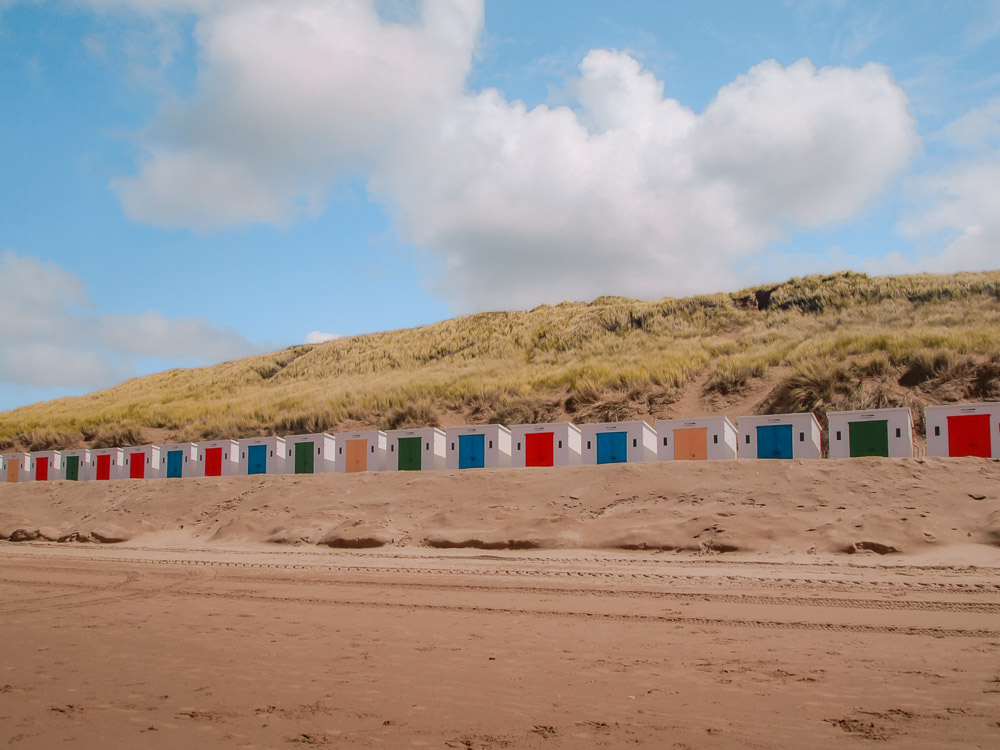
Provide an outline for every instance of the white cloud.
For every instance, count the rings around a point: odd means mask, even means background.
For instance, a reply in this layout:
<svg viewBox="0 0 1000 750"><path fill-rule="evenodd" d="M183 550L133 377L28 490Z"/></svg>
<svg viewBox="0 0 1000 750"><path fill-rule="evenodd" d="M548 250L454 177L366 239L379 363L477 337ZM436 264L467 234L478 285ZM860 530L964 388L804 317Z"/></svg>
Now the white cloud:
<svg viewBox="0 0 1000 750"><path fill-rule="evenodd" d="M933 136L933 140L939 140L955 148L966 150L976 150L980 151L992 149L1000 150L1000 98L996 98L981 107L974 108L948 124L938 133Z"/></svg>
<svg viewBox="0 0 1000 750"><path fill-rule="evenodd" d="M83 348L40 342L20 342L14 345L7 341L0 340L0 383L11 384L36 388L58 387L73 388L94 388L111 385L126 379L132 374L127 362L117 361L97 351L89 351Z"/></svg>
<svg viewBox="0 0 1000 750"><path fill-rule="evenodd" d="M788 226L816 227L850 218L874 198L905 165L919 143L904 95L882 67L816 69L805 60L786 69L773 61L760 64L721 91L701 116L662 94L662 85L625 53L593 51L583 61L578 85L581 110L539 107L529 110L491 90L466 99L444 124L442 137L376 172L371 185L393 205L404 234L443 258L445 273L440 290L460 309L509 308L610 293L649 297L705 291L740 285L730 267L781 236Z"/></svg>
<svg viewBox="0 0 1000 750"><path fill-rule="evenodd" d="M219 328L207 321L195 318L179 319L169 319L154 310L139 314L113 314L101 316L96 320L96 340L106 349L138 356L165 358L190 358L215 362L242 358L255 350L244 337L233 328Z"/></svg>
<svg viewBox="0 0 1000 750"><path fill-rule="evenodd" d="M319 331L313 331L306 335L304 343L308 345L322 343L342 338L341 334L323 332Z"/></svg>
<svg viewBox="0 0 1000 750"><path fill-rule="evenodd" d="M959 164L941 173L922 176L913 181L912 189L918 196L918 208L900 225L904 232L912 236L944 234L946 245L942 251L922 256L911 264L912 269L945 273L962 270L975 271L1000 268L1000 152L991 156Z"/></svg>
<svg viewBox="0 0 1000 750"><path fill-rule="evenodd" d="M414 20L402 24L380 17L375 0L287 0L281 3L247 0L239 2L180 2L173 6L198 13L199 91L191 101L171 101L141 136L147 153L138 173L113 183L129 216L163 226L208 229L258 222L283 223L320 212L332 184L346 172L368 175L370 190L391 212L402 235L441 261L436 288L457 309L510 308L610 293L654 297L737 286L732 264L746 260L793 227L814 228L848 220L859 213L904 167L920 144L904 93L882 65L817 69L806 59L787 67L766 60L721 89L700 115L664 94L663 84L627 53L594 49L582 59L572 107L527 107L495 90L469 92L465 85L484 18L480 0L425 0ZM132 8L167 8L171 3L131 1Z"/></svg>
<svg viewBox="0 0 1000 750"><path fill-rule="evenodd" d="M138 176L113 182L128 215L140 220L169 227L188 226L207 229L253 222L281 223L318 212L334 178L348 170L365 169L410 135L408 130L427 126L463 87L483 13L481 3L426 0L421 19L415 24L385 23L371 1L355 0L333 3L317 0L292 0L280 3L246 0L205 6L196 33L202 55L201 88L194 101L169 105L147 132L148 157Z"/></svg>
<svg viewBox="0 0 1000 750"><path fill-rule="evenodd" d="M154 311L138 314L98 315L89 298L85 284L74 274L56 265L7 252L0 256L0 319L5 323L0 329L0 383L37 387L93 388L107 386L134 375L134 360L138 357L196 360L210 363L246 356L257 350L234 329L220 329L201 319L171 320Z"/></svg>
<svg viewBox="0 0 1000 750"><path fill-rule="evenodd" d="M887 32L887 24L882 20L880 11L868 12L860 11L851 15L844 24L835 46L841 55L848 59L853 59L860 55Z"/></svg>
<svg viewBox="0 0 1000 750"><path fill-rule="evenodd" d="M916 176L907 181L907 192L912 202L899 226L903 233L935 246L934 251L925 251L915 257L906 257L899 253L891 254L885 262L874 266L884 272L904 272L925 271L943 273L1000 269L1000 98L962 115L931 136L930 140L956 150L961 157L943 168Z"/></svg>

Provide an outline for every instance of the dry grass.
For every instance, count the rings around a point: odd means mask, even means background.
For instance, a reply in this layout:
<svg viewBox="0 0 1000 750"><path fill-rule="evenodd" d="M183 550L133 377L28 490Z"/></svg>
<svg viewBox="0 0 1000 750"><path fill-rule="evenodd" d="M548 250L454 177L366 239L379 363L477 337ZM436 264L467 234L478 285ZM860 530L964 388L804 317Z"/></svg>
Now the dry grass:
<svg viewBox="0 0 1000 750"><path fill-rule="evenodd" d="M147 442L140 425L132 422L126 422L119 424L102 424L96 432L83 431L82 437L89 442L90 446L97 449L127 446L138 446Z"/></svg>
<svg viewBox="0 0 1000 750"><path fill-rule="evenodd" d="M392 331L291 348L209 368L167 371L86 396L37 404L0 415L0 441L17 445L62 444L138 438L120 429L165 428L180 438L195 439L435 424L443 413L460 413L471 422L519 423L568 418L583 423L654 415L700 374L707 373L706 390L724 398L738 393L780 364L792 373L774 389L766 404L770 411L824 410L900 402L920 403L948 397L980 399L1000 397L1000 272L873 278L853 273L808 277L740 292L651 302L604 296L592 302L542 306L526 312L477 314L415 329Z"/></svg>
<svg viewBox="0 0 1000 750"><path fill-rule="evenodd" d="M382 430L408 429L427 427L440 427L440 418L434 406L429 402L424 401L419 403L407 404L393 409L388 413L379 426Z"/></svg>

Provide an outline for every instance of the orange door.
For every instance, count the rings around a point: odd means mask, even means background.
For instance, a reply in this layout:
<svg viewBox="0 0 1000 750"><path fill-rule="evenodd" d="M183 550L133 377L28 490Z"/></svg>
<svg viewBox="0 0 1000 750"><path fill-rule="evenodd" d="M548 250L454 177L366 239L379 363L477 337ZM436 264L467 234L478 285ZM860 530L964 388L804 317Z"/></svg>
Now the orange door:
<svg viewBox="0 0 1000 750"><path fill-rule="evenodd" d="M359 439L357 440L349 440L346 444L346 472L350 473L355 472L363 472L367 470L367 458L368 440Z"/></svg>
<svg viewBox="0 0 1000 750"><path fill-rule="evenodd" d="M690 428L673 431L675 443L674 452L674 460L707 460L707 428Z"/></svg>
<svg viewBox="0 0 1000 750"><path fill-rule="evenodd" d="M8 460L7 465L7 482L12 483L17 483L19 480L19 473L20 465L18 461Z"/></svg>

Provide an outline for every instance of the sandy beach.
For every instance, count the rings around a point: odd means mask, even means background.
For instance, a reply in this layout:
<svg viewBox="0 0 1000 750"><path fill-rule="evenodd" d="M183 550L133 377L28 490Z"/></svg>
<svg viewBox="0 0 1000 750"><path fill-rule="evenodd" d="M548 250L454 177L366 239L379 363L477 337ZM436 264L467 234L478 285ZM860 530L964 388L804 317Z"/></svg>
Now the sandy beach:
<svg viewBox="0 0 1000 750"><path fill-rule="evenodd" d="M747 748L826 747L874 743L885 748L996 747L1000 740L1000 509L995 461L926 459L910 461L595 467L559 470L266 478L0 486L0 533L33 541L0 543L1 722L13 747L301 747L574 748L578 747Z"/></svg>

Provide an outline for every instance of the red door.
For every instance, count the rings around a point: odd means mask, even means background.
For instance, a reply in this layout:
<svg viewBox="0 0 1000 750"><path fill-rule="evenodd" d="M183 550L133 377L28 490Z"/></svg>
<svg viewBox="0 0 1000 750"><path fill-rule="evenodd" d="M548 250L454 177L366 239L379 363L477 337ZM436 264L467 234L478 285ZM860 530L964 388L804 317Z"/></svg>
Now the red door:
<svg viewBox="0 0 1000 750"><path fill-rule="evenodd" d="M107 455L99 455L96 459L96 480L110 480L111 456Z"/></svg>
<svg viewBox="0 0 1000 750"><path fill-rule="evenodd" d="M958 457L964 456L991 457L990 415L986 414L971 415L951 416L947 417L948 429L949 456Z"/></svg>
<svg viewBox="0 0 1000 750"><path fill-rule="evenodd" d="M210 448L205 450L205 476L221 476L222 470L222 448Z"/></svg>
<svg viewBox="0 0 1000 750"><path fill-rule="evenodd" d="M134 453L129 456L130 470L130 478L135 479L140 479L144 478L145 457L144 453Z"/></svg>
<svg viewBox="0 0 1000 750"><path fill-rule="evenodd" d="M49 457L41 457L36 459L35 480L38 481L48 481Z"/></svg>
<svg viewBox="0 0 1000 750"><path fill-rule="evenodd" d="M529 467L540 466L553 466L553 433L531 433L525 435L525 465Z"/></svg>

